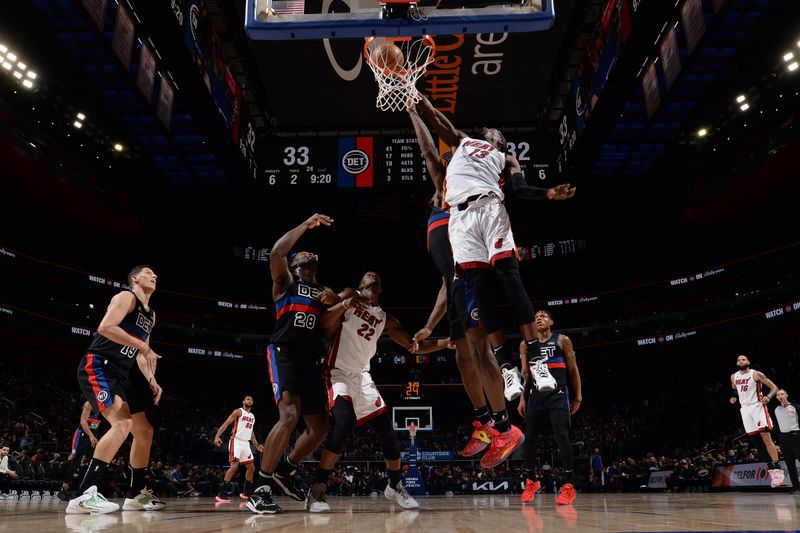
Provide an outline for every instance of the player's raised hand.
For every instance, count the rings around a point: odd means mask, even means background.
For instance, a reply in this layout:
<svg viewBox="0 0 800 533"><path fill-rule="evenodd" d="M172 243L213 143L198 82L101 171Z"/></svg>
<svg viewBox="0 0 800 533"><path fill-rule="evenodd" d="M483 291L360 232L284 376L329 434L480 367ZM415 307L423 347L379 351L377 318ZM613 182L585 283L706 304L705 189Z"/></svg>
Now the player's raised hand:
<svg viewBox="0 0 800 533"><path fill-rule="evenodd" d="M340 302L341 298L329 287L325 287L325 289L316 297L320 302L328 306L334 305Z"/></svg>
<svg viewBox="0 0 800 533"><path fill-rule="evenodd" d="M429 337L432 333L431 329L427 327L422 327L418 332L414 334L413 338L414 342L419 342L423 341Z"/></svg>
<svg viewBox="0 0 800 533"><path fill-rule="evenodd" d="M570 199L575 196L576 191L576 187L571 187L569 183L564 184L560 184L552 188L547 191L547 195L548 199L553 200L565 200Z"/></svg>
<svg viewBox="0 0 800 533"><path fill-rule="evenodd" d="M370 306L369 302L367 298L360 294L355 294L355 295L346 299L342 301L343 306L346 310L354 308L365 310Z"/></svg>
<svg viewBox="0 0 800 533"><path fill-rule="evenodd" d="M330 217L326 215L316 213L306 220L305 224L308 229L313 229L321 225L330 226L334 220Z"/></svg>
<svg viewBox="0 0 800 533"><path fill-rule="evenodd" d="M417 114L416 103L410 98L407 100L406 111L410 114Z"/></svg>
<svg viewBox="0 0 800 533"><path fill-rule="evenodd" d="M424 95L420 93L420 98L419 102L415 106L415 110L423 114L427 115L433 112L434 109L429 99Z"/></svg>

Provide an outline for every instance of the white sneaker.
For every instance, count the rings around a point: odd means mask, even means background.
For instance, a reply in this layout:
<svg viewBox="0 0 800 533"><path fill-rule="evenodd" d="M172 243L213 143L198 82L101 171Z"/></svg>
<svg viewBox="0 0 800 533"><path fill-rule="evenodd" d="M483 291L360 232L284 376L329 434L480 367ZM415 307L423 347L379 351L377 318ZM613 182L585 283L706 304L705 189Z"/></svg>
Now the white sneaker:
<svg viewBox="0 0 800 533"><path fill-rule="evenodd" d="M155 511L160 510L166 507L166 503L157 499L151 490L143 488L140 493L134 499L126 498L122 508L125 511Z"/></svg>
<svg viewBox="0 0 800 533"><path fill-rule="evenodd" d="M391 484L387 484L384 494L387 499L396 501L397 504L406 509L414 509L419 507L418 503L406 490L400 481L395 487L391 487Z"/></svg>
<svg viewBox="0 0 800 533"><path fill-rule="evenodd" d="M516 369L502 369L502 373L505 385L504 391L504 395L507 401L512 401L519 398L522 394L524 390L519 373Z"/></svg>
<svg viewBox="0 0 800 533"><path fill-rule="evenodd" d="M315 513L330 513L331 509L326 500L327 485L324 483L315 483L309 490L305 502L305 507L308 512Z"/></svg>
<svg viewBox="0 0 800 533"><path fill-rule="evenodd" d="M785 478L785 475L782 469L778 468L779 469L773 469L768 471L771 480L770 484L771 488L776 488L780 487L783 483Z"/></svg>
<svg viewBox="0 0 800 533"><path fill-rule="evenodd" d="M546 392L555 390L557 387L557 382L550 372L544 358L534 364L531 369L534 382L537 390L541 392Z"/></svg>
<svg viewBox="0 0 800 533"><path fill-rule="evenodd" d="M103 514L113 512L119 510L119 505L109 501L101 494L97 491L97 487L93 485L86 490L83 494L74 499L70 500L66 509L66 513L72 514L81 513L92 513Z"/></svg>

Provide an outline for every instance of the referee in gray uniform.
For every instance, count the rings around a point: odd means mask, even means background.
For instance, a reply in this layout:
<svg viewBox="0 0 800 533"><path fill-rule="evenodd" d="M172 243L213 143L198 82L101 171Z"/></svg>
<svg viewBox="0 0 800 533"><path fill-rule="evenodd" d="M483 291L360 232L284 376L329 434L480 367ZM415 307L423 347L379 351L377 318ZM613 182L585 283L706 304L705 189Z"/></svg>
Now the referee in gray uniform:
<svg viewBox="0 0 800 533"><path fill-rule="evenodd" d="M792 492L800 490L800 483L798 480L798 473L795 460L800 457L800 423L798 417L800 410L800 406L789 402L788 393L783 389L779 389L776 396L780 404L775 410L775 414L780 430L780 446L782 450L792 484Z"/></svg>

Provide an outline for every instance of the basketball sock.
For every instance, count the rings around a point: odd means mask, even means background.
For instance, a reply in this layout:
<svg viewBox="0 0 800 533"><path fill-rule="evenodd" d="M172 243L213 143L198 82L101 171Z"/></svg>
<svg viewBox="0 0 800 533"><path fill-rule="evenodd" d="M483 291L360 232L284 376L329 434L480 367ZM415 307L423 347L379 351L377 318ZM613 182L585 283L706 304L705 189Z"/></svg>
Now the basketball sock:
<svg viewBox="0 0 800 533"><path fill-rule="evenodd" d="M314 481L315 484L319 483L323 483L327 484L331 471L332 470L327 470L320 467L317 470Z"/></svg>
<svg viewBox="0 0 800 533"><path fill-rule="evenodd" d="M228 481L223 481L219 489L219 494L220 496L224 496L229 494L231 489L231 483Z"/></svg>
<svg viewBox="0 0 800 533"><path fill-rule="evenodd" d="M532 481L536 481L537 479L534 468L525 468L524 470L525 474L525 478L530 480Z"/></svg>
<svg viewBox="0 0 800 533"><path fill-rule="evenodd" d="M492 348L492 351L501 369L506 369L510 370L516 367L516 359L510 354L505 346L501 346L496 348Z"/></svg>
<svg viewBox="0 0 800 533"><path fill-rule="evenodd" d="M90 487L97 484L103 477L109 464L96 458L92 458L89 464L85 475L78 489L79 494L81 494Z"/></svg>
<svg viewBox="0 0 800 533"><path fill-rule="evenodd" d="M388 470L389 478L390 487L395 488L401 481L401 472L398 468L398 470Z"/></svg>
<svg viewBox="0 0 800 533"><path fill-rule="evenodd" d="M768 464L768 469L779 469L780 467L778 462L774 462L770 460L767 464Z"/></svg>
<svg viewBox="0 0 800 533"><path fill-rule="evenodd" d="M273 474L262 471L264 470L259 469L258 475L255 481L256 489L265 485L271 485L273 478Z"/></svg>
<svg viewBox="0 0 800 533"><path fill-rule="evenodd" d="M131 473L131 485L129 489L127 497L131 499L134 498L141 493L142 490L145 486L144 475L145 477L145 468L134 468L130 467Z"/></svg>
<svg viewBox="0 0 800 533"><path fill-rule="evenodd" d="M506 408L501 411L497 412L492 412L492 418L494 422L494 429L502 433L510 430L511 426L508 418L508 414Z"/></svg>
<svg viewBox="0 0 800 533"><path fill-rule="evenodd" d="M281 461L278 466L276 470L276 474L283 478L290 477L294 475L298 466L299 465L295 464L287 457L287 458Z"/></svg>
<svg viewBox="0 0 800 533"><path fill-rule="evenodd" d="M478 409L474 409L474 419L484 426L490 423L492 419L488 406L484 405L484 406Z"/></svg>

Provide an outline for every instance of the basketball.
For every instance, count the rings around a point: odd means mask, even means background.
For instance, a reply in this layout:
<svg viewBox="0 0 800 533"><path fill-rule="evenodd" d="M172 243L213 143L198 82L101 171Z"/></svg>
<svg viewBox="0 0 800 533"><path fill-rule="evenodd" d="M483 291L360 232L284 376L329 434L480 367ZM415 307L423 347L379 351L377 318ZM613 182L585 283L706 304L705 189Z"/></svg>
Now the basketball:
<svg viewBox="0 0 800 533"><path fill-rule="evenodd" d="M378 68L383 69L384 74L397 73L402 70L405 60L403 53L397 46L389 42L384 42L372 51L371 56L372 63Z"/></svg>

